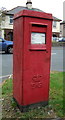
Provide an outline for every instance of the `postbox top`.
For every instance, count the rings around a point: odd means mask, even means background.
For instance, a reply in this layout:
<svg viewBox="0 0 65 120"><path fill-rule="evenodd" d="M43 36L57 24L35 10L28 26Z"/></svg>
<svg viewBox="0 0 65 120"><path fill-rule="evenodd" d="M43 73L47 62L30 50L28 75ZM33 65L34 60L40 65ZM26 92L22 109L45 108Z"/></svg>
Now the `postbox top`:
<svg viewBox="0 0 65 120"><path fill-rule="evenodd" d="M34 11L32 10L27 10L25 9L19 12L14 15L14 20L20 17L29 17L42 18L50 20L53 20L52 14L47 13L43 12Z"/></svg>

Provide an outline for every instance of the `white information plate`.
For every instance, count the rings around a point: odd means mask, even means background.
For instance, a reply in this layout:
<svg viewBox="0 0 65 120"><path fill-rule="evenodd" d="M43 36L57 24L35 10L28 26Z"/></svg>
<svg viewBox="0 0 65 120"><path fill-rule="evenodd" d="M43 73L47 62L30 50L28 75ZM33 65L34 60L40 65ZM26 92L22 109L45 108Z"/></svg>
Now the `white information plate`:
<svg viewBox="0 0 65 120"><path fill-rule="evenodd" d="M40 33L32 32L31 35L31 44L45 44L45 36L46 38L45 33Z"/></svg>

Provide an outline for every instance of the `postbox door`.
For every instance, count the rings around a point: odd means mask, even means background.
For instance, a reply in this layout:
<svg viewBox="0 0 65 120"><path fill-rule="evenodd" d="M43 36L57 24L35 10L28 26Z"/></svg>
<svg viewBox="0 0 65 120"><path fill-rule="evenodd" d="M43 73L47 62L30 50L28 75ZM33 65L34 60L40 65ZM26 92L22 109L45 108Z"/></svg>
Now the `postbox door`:
<svg viewBox="0 0 65 120"><path fill-rule="evenodd" d="M52 26L51 21L50 23L48 19L47 21L45 20L44 20L40 19L42 20L35 19L34 21L33 17L31 21L31 18L23 18L25 19L24 30L24 58L23 62L24 61L23 65L24 70L23 74L24 72L23 79L24 77L23 84L23 92L24 90L23 99L23 104L26 105L40 102L44 101L48 101L49 91L49 81L50 73L49 75L50 71L50 62L51 46L51 33L52 35L51 28L51 24Z"/></svg>

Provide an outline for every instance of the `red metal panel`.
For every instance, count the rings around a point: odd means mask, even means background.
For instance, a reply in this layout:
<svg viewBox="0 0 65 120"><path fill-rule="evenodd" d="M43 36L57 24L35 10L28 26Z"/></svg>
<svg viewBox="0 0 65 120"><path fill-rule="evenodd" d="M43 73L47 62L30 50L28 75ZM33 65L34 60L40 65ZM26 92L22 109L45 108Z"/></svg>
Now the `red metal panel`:
<svg viewBox="0 0 65 120"><path fill-rule="evenodd" d="M13 94L14 98L18 101L19 104L22 104L23 103L22 98L23 100L23 94L22 90L23 84L23 18L20 18L16 21L14 21L14 51L13 55L14 53L13 58Z"/></svg>
<svg viewBox="0 0 65 120"><path fill-rule="evenodd" d="M14 80L14 97L18 102L21 105L27 105L44 101L48 101L49 97L49 87L50 71L50 67L51 49L51 45L52 27L52 16L49 14L38 12L34 11L34 12L27 10L23 10L23 11L16 15L15 14L14 20L15 18L14 27L14 74L13 72ZM47 33L46 34L46 44L40 45L41 44L35 45L37 44L31 44L31 32Z"/></svg>
<svg viewBox="0 0 65 120"><path fill-rule="evenodd" d="M44 20L31 18L25 18L24 29L25 33L24 31L24 41L25 41L24 48L24 77L23 86L24 84L23 89L23 94L24 92L23 97L24 105L26 105L39 102L44 101L48 101L49 89L49 85L50 69L50 56L51 44L49 44L51 41L51 22L47 20L48 21ZM41 52L39 48L38 51L34 50L30 51L28 46L30 45L30 35L29 30L30 32L29 24L32 20L32 22L36 21L38 24L38 20L41 23L47 23L48 25L47 30L48 28L48 34L47 32L48 36L47 42L46 44L47 50L42 50ZM43 28L42 31L43 33ZM25 30L27 29L27 31ZM33 31L33 28L32 29ZM36 29L35 30L36 32Z"/></svg>

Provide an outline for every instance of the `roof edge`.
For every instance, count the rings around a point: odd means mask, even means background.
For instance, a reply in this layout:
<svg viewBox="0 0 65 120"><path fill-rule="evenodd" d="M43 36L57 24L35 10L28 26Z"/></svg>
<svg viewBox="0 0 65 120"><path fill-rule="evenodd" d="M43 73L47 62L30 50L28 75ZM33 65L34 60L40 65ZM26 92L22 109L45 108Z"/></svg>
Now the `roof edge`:
<svg viewBox="0 0 65 120"><path fill-rule="evenodd" d="M16 19L22 16L23 18L23 16L30 17L34 17L47 19L53 20L52 14L48 13L41 12L37 11L34 11L34 14L32 10L23 10L18 13L14 15L14 19Z"/></svg>

